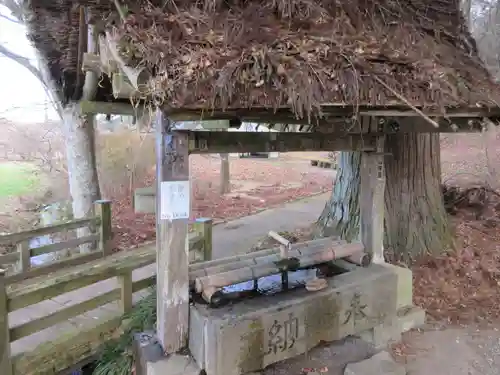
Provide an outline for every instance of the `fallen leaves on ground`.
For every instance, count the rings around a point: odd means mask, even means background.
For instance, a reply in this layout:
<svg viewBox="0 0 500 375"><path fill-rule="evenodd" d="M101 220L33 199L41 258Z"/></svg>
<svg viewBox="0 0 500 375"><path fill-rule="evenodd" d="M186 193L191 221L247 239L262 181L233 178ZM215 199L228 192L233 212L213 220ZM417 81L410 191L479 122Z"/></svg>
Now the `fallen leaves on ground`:
<svg viewBox="0 0 500 375"><path fill-rule="evenodd" d="M231 188L231 194L221 195L219 191L220 185L220 158L216 156L207 156L195 155L190 158L191 188L192 218L203 217L210 217L216 222L225 221L252 214L268 208L330 190L332 185L332 173L316 167L311 167L308 161L288 158L272 159L248 159L230 158ZM131 196L132 192L113 202L113 226L115 250L127 249L155 238L155 216L151 214L134 214ZM136 187L151 186L154 182L154 170L151 177Z"/></svg>

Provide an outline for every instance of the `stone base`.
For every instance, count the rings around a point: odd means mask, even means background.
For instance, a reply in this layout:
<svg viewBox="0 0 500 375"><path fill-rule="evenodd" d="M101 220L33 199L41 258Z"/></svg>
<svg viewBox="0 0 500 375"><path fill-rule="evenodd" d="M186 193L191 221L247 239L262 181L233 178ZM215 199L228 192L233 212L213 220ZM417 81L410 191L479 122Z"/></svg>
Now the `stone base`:
<svg viewBox="0 0 500 375"><path fill-rule="evenodd" d="M409 307L404 307L399 309L396 316L392 318L392 319L370 329L360 333L358 336L365 341L373 345L376 350L384 350L389 345L401 341L402 333L421 326L425 323L425 312L423 309L413 306Z"/></svg>
<svg viewBox="0 0 500 375"><path fill-rule="evenodd" d="M134 355L135 371L135 375L200 375L201 370L196 364L190 355L182 355L176 354L165 356L161 346L157 339L154 332L142 332L134 335L133 350Z"/></svg>
<svg viewBox="0 0 500 375"><path fill-rule="evenodd" d="M273 363L297 356L313 348L323 341L333 341L374 329L382 325L391 325L397 315L398 293L398 274L392 269L383 265L374 264L367 268L359 268L328 280L329 284L326 289L312 293L305 290L297 290L282 294L243 301L237 304L213 310L203 305L192 306L190 312L190 331L189 348L198 366L209 375L238 375L260 370Z"/></svg>

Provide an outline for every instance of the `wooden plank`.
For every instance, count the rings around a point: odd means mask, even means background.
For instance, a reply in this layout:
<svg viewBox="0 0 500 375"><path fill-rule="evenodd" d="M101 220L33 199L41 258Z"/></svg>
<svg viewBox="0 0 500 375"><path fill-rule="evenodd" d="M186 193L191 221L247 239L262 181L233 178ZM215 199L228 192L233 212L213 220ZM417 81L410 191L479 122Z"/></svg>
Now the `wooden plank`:
<svg viewBox="0 0 500 375"><path fill-rule="evenodd" d="M17 244L17 251L19 255L18 271L21 272L26 272L30 270L31 266L31 261L30 246L29 241L22 241Z"/></svg>
<svg viewBox="0 0 500 375"><path fill-rule="evenodd" d="M340 137L334 134L314 133L291 133L287 132L283 133L263 132L223 132L189 131L177 130L176 132L183 133L187 133L189 137L189 153L235 153L258 152L285 152L308 151L337 151L370 150L374 150L374 138L367 135L363 136L355 135Z"/></svg>
<svg viewBox="0 0 500 375"><path fill-rule="evenodd" d="M32 238L46 235L75 229L90 225L97 224L99 219L95 218L84 218L82 219L77 219L64 223L57 224L38 228L32 230L8 234L6 235L0 235L0 245L11 244L15 244L21 241L28 240Z"/></svg>
<svg viewBox="0 0 500 375"><path fill-rule="evenodd" d="M9 312L25 307L92 284L114 277L121 275L128 271L151 264L154 260L151 253L143 253L139 256L120 258L106 259L87 268L83 267L78 270L78 272L54 276L45 280L41 280L35 284L31 284L21 288L12 290L8 294L8 300Z"/></svg>
<svg viewBox="0 0 500 375"><path fill-rule="evenodd" d="M96 216L100 218L99 242L98 249L102 251L106 255L111 254L112 250L112 220L111 201L107 200L99 200L95 202L95 212Z"/></svg>
<svg viewBox="0 0 500 375"><path fill-rule="evenodd" d="M2 269L0 269L0 374L5 375L13 375L13 368L11 360L10 351L9 322L8 321L8 301L6 289L5 276L5 271Z"/></svg>
<svg viewBox="0 0 500 375"><path fill-rule="evenodd" d="M360 174L361 183L360 190L360 236L366 252L370 254L373 262L380 263L384 263L383 248L384 226L384 213L385 209L384 202L385 180L385 175L383 154L384 146L384 138L380 137L377 141L377 153L363 153L362 156Z"/></svg>
<svg viewBox="0 0 500 375"><path fill-rule="evenodd" d="M119 299L120 295L120 289L116 289L98 296L78 304L67 307L53 313L17 326L10 329L10 340L15 341L60 323L90 311Z"/></svg>
<svg viewBox="0 0 500 375"><path fill-rule="evenodd" d="M93 326L63 334L54 341L43 343L30 352L17 355L13 358L14 373L19 375L52 374L56 374L68 368L82 360L98 353L104 343L121 334L122 317L121 316L114 316L108 319L100 319Z"/></svg>
<svg viewBox="0 0 500 375"><path fill-rule="evenodd" d="M156 284L156 275L154 275L147 278L133 282L132 287L133 294L144 289L150 288Z"/></svg>
<svg viewBox="0 0 500 375"><path fill-rule="evenodd" d="M189 285L188 274L189 260L187 235L188 231L188 217L182 217L174 219L163 218L162 203L168 192L161 188L168 182L189 181L188 138L188 133L171 132L172 125L170 121L161 110L157 110L155 127L156 133L157 204L156 216L157 226L157 294L157 336L166 354L175 353L186 347L189 329ZM185 194L191 194L189 190Z"/></svg>
<svg viewBox="0 0 500 375"><path fill-rule="evenodd" d="M125 314L131 311L133 306L133 292L132 273L132 269L131 271L118 276L118 280L120 287L120 308L122 313Z"/></svg>
<svg viewBox="0 0 500 375"><path fill-rule="evenodd" d="M0 265L10 264L18 262L20 254L17 252L11 252L13 253L9 253L0 255Z"/></svg>
<svg viewBox="0 0 500 375"><path fill-rule="evenodd" d="M46 275L53 272L77 266L93 261L97 259L102 258L102 252L96 252L98 251L85 254L80 254L70 258L57 261L42 266L32 267L28 272L14 274L7 276L7 280L8 284L12 284L20 281L41 276Z"/></svg>
<svg viewBox="0 0 500 375"><path fill-rule="evenodd" d="M95 234L94 235L86 236L73 239L59 242L30 249L31 257L38 256L44 254L60 251L66 249L72 249L76 248L80 245L98 240L100 236Z"/></svg>

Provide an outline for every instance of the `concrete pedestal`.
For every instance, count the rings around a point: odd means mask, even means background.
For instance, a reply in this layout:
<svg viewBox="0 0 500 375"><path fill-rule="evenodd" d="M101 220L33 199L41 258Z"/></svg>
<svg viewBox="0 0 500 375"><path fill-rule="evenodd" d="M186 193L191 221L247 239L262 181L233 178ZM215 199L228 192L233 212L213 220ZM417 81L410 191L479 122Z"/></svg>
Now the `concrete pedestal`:
<svg viewBox="0 0 500 375"><path fill-rule="evenodd" d="M214 310L202 305L192 306L190 314L190 332L189 347L192 355L199 367L205 370L208 375L237 375L259 370L273 363L293 357L308 351L323 341L334 341L350 335L359 334L384 324L390 324L397 315L398 295L398 275L394 270L384 265L373 265L367 268L360 268L330 279L328 288L313 293L302 290L244 301L234 305Z"/></svg>

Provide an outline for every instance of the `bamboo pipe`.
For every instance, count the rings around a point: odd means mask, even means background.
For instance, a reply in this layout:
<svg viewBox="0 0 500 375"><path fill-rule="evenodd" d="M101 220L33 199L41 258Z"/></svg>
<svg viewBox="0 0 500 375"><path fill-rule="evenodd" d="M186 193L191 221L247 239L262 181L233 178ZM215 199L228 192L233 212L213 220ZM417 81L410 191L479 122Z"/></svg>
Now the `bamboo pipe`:
<svg viewBox="0 0 500 375"><path fill-rule="evenodd" d="M279 247L274 247L276 248L271 248L257 251L241 255L232 256L208 261L193 264L189 266L189 271L195 271L225 264L229 264L238 261L252 259L257 257L271 255L280 253ZM292 245L292 248L301 249L305 247L314 246L322 246L324 247L329 246L333 243L340 241L344 243L345 241L338 240L338 237L327 237L309 241L297 243Z"/></svg>
<svg viewBox="0 0 500 375"><path fill-rule="evenodd" d="M357 253L352 255L345 258L343 259L349 262L359 266L366 267L370 265L372 259L371 254L364 252L360 252L362 253Z"/></svg>
<svg viewBox="0 0 500 375"><path fill-rule="evenodd" d="M211 287L219 288L271 275L281 271L274 262L270 262L257 265L236 269L221 273L195 278L195 289L198 293L202 293L204 289ZM347 257L364 251L364 246L360 243L351 243L331 247L322 251L299 257L301 267L305 267Z"/></svg>
<svg viewBox="0 0 500 375"><path fill-rule="evenodd" d="M190 265L189 280L193 281L198 278L224 272L267 263L276 262L280 260L280 248L278 247L240 256L230 257L222 259ZM347 243L344 241L332 241L332 238L326 238L292 245L292 249L289 253L289 256L299 258L301 256L316 252L321 251L332 246L338 246Z"/></svg>

